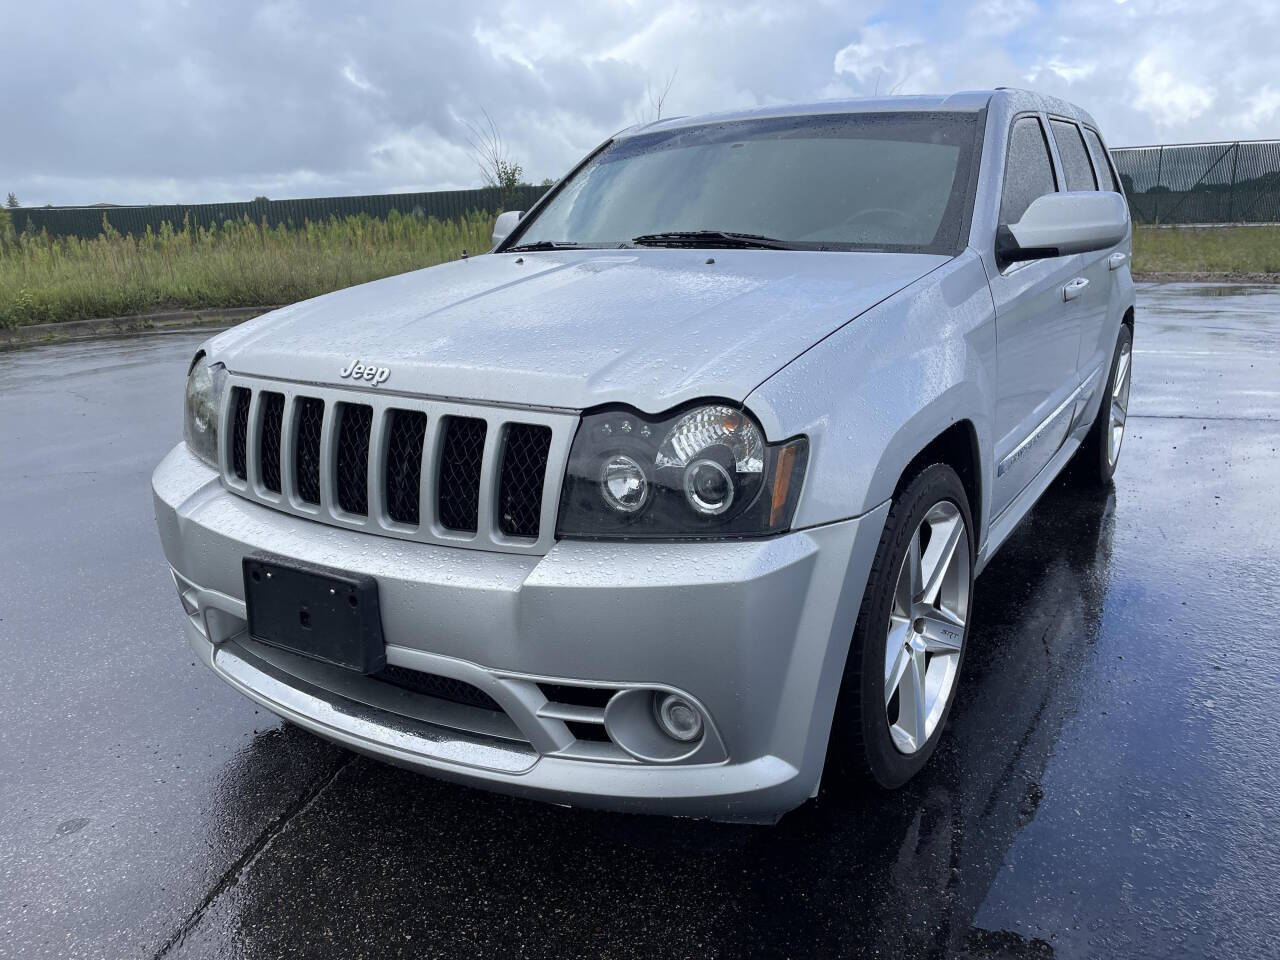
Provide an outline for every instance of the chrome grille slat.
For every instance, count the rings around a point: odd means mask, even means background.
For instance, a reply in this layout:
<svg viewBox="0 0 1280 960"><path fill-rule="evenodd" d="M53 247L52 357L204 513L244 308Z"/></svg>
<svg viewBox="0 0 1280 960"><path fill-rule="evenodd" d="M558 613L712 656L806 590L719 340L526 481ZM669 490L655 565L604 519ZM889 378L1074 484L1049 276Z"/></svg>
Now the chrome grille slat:
<svg viewBox="0 0 1280 960"><path fill-rule="evenodd" d="M297 493L295 473L295 452L297 416L297 397L291 393L286 393L281 428L281 488L284 496L292 505L300 502Z"/></svg>
<svg viewBox="0 0 1280 960"><path fill-rule="evenodd" d="M554 544L555 520L564 468L579 417L571 412L515 409L393 394L263 380L232 374L223 419L228 431L222 450L223 484L235 493L276 509L343 527L401 539L515 553L543 554ZM469 423L471 458L462 471L450 470L450 421ZM356 446L343 450L343 421L352 409L364 411L355 433ZM244 477L237 473L235 432L244 396ZM363 496L351 497L351 483L359 483ZM463 482L463 503L456 496L459 481ZM339 483L340 469L346 470L347 484ZM455 488L442 488L442 473Z"/></svg>
<svg viewBox="0 0 1280 960"><path fill-rule="evenodd" d="M387 423L391 413L385 409L374 409L372 417L368 447L369 453L366 494L369 516L385 520L387 514L384 493L387 452Z"/></svg>
<svg viewBox="0 0 1280 960"><path fill-rule="evenodd" d="M251 489L261 492L263 488L262 484L260 456L261 434L260 426L262 417L263 391L253 391L250 396L246 434L247 466L247 481Z"/></svg>

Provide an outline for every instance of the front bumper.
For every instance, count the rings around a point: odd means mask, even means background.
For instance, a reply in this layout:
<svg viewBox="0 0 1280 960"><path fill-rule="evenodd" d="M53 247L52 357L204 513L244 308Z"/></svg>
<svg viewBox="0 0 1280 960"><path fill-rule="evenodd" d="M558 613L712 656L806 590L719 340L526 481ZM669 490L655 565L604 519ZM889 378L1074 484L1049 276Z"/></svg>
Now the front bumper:
<svg viewBox="0 0 1280 960"><path fill-rule="evenodd" d="M400 541L332 527L275 511L227 492L216 473L178 444L160 464L152 480L162 545L181 595L188 639L203 661L228 682L266 708L314 732L357 750L459 782L566 804L732 820L772 821L816 792L849 639L888 505L854 519L765 540L666 544L559 541L542 557ZM488 695L502 709L484 710L423 695L256 644L246 636L241 558L257 551L366 574L377 578L388 664L464 682ZM668 689L684 693L704 710L709 731L697 749L661 757L575 737L576 721L600 721L599 711L548 702L546 683L610 687L623 692Z"/></svg>

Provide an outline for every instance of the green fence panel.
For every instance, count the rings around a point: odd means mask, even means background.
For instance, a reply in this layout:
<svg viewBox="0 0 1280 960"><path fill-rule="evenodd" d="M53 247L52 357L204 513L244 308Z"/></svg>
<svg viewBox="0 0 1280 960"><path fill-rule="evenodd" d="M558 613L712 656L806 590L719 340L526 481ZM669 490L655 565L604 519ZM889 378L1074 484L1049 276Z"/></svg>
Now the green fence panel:
<svg viewBox="0 0 1280 960"><path fill-rule="evenodd" d="M385 219L393 209L402 215L454 219L474 211L497 213L504 208L502 192L494 188L471 190L209 204L100 207L17 208L12 210L14 231L47 231L50 235L92 238L103 232L104 222L121 234L143 235L148 227L158 232L165 221L177 227L185 222L206 228L246 217L256 223L266 222L272 228L282 224L299 228L304 222L363 215ZM511 209L529 209L546 190L541 186L518 186L511 191L505 206Z"/></svg>
<svg viewBox="0 0 1280 960"><path fill-rule="evenodd" d="M1267 140L1138 147L1112 150L1112 155L1122 180L1134 220L1142 224L1280 223L1280 140Z"/></svg>
<svg viewBox="0 0 1280 960"><path fill-rule="evenodd" d="M1280 223L1280 140L1268 140L1121 148L1111 151L1135 221L1149 224ZM73 208L18 208L11 211L15 232L46 230L51 235L98 236L105 222L119 233L141 235L149 228L157 232L164 222L208 227L247 217L255 223L300 227L304 222L363 215L385 219L393 209L402 215L455 219L472 211L499 212L504 206L501 190L487 189L208 204ZM512 190L505 206L511 209L529 209L547 188L523 185Z"/></svg>

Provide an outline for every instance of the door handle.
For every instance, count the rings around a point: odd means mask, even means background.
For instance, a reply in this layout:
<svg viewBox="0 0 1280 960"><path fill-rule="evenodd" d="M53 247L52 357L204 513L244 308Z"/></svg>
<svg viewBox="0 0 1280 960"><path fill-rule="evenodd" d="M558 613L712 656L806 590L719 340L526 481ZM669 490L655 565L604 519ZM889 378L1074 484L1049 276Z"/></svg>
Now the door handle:
<svg viewBox="0 0 1280 960"><path fill-rule="evenodd" d="M1070 301L1078 297L1084 290L1088 286L1089 282L1088 278L1079 277L1072 280L1065 285L1063 289L1063 297L1064 301Z"/></svg>
<svg viewBox="0 0 1280 960"><path fill-rule="evenodd" d="M1117 252L1110 255L1108 259L1108 268L1113 271L1120 268L1127 261L1127 255L1122 252Z"/></svg>

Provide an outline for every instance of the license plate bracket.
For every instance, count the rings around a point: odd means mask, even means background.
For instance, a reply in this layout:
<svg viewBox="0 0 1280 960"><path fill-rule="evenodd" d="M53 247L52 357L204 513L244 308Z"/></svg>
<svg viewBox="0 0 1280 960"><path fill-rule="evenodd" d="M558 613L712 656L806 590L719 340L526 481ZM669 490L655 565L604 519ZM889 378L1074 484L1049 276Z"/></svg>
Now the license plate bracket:
<svg viewBox="0 0 1280 960"><path fill-rule="evenodd" d="M250 637L255 641L365 674L377 672L385 665L385 646L382 632L377 583L373 577L295 561L262 553L243 558L243 576Z"/></svg>

